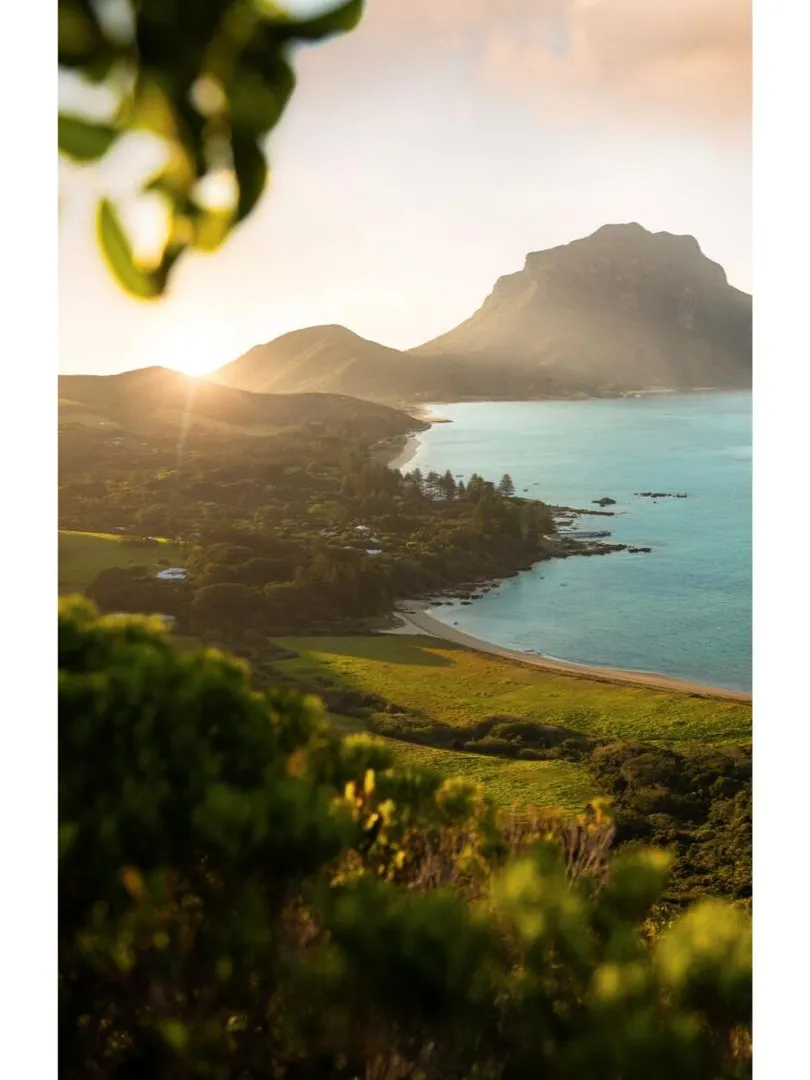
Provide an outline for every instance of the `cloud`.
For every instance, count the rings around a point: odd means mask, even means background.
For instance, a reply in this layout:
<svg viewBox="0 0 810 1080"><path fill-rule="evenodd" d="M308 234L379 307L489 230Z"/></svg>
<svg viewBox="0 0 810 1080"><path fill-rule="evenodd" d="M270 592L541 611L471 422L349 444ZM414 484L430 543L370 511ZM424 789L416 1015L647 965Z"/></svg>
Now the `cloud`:
<svg viewBox="0 0 810 1080"><path fill-rule="evenodd" d="M730 129L747 127L751 119L751 10L749 0L671 0L661 4L647 0L573 0L567 5L572 47L567 63L556 67L579 109L591 107L596 114L612 114L615 118L641 121L663 116L693 124ZM516 76L534 71L541 77L545 72L537 57L534 70L531 55L526 52L514 59Z"/></svg>
<svg viewBox="0 0 810 1080"><path fill-rule="evenodd" d="M473 73L486 90L511 94L541 109L547 118L563 123L595 121L634 125L666 121L731 133L749 130L751 107L751 0L439 0L370 0L360 29L333 48L335 61L349 49L367 73L441 71L443 65L460 64Z"/></svg>

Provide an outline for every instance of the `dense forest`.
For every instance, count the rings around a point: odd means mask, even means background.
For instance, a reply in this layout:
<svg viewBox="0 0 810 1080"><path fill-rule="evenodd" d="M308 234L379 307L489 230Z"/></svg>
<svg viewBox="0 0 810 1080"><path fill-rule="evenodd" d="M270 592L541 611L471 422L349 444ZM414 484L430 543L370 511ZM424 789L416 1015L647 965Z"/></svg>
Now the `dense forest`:
<svg viewBox="0 0 810 1080"><path fill-rule="evenodd" d="M198 432L179 451L176 435L120 433L68 423L62 429L60 461L60 526L67 529L124 534L133 545L148 545L152 536L168 537L185 544L187 577L181 581L161 580L145 569L107 569L91 585L89 595L106 611L161 612L176 617L179 629L228 641L252 631L277 634L356 627L369 617L389 613L395 600L515 572L548 554L554 526L550 509L540 502L517 499L509 476L494 484L473 475L466 485L448 474L399 473L375 457L376 438L314 424L266 438Z"/></svg>

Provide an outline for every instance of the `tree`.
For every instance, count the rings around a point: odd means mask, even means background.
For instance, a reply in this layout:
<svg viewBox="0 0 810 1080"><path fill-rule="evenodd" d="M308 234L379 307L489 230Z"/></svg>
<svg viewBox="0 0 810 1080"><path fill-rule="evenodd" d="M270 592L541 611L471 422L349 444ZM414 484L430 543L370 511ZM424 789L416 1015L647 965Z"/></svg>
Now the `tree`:
<svg viewBox="0 0 810 1080"><path fill-rule="evenodd" d="M511 476L507 473L505 473L498 485L497 491L503 496L510 498L515 496L515 488Z"/></svg>
<svg viewBox="0 0 810 1080"><path fill-rule="evenodd" d="M125 4L88 0L59 0L59 67L109 91L117 105L111 118L103 123L76 114L59 116L59 150L77 163L97 162L128 132L146 131L164 141L167 152L165 165L140 188L140 195L157 193L166 203L169 222L161 256L154 266L137 259L113 202L102 199L97 212L97 235L109 267L119 284L134 295L147 300L163 295L174 266L189 249L212 251L254 210L264 192L268 169L262 141L280 120L296 83L288 52L295 43L316 41L355 28L363 12L363 0L350 0L316 17L295 19L270 0L128 0ZM234 195L227 205L211 204L201 193L204 181L225 175L233 179Z"/></svg>
<svg viewBox="0 0 810 1080"><path fill-rule="evenodd" d="M451 500L456 497L457 489L456 482L449 468L439 479L437 485L446 499Z"/></svg>
<svg viewBox="0 0 810 1080"><path fill-rule="evenodd" d="M223 582L204 586L196 591L190 607L191 624L195 633L216 632L220 629L232 635L237 635L254 625L260 616L263 607L261 597L257 592L243 584L232 582Z"/></svg>

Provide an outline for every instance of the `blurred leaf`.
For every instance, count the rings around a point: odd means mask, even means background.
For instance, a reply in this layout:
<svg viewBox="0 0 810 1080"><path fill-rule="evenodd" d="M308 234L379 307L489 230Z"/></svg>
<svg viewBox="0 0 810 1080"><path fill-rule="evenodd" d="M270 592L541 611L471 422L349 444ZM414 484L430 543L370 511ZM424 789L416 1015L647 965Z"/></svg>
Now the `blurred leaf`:
<svg viewBox="0 0 810 1080"><path fill-rule="evenodd" d="M188 1044L188 1031L184 1023L178 1020L169 1019L165 1020L160 1023L160 1030L163 1037L176 1053L182 1054L185 1050Z"/></svg>
<svg viewBox="0 0 810 1080"><path fill-rule="evenodd" d="M130 105L131 125L134 129L148 131L163 138L172 139L177 136L177 121L170 99L154 80L143 80L138 89L137 97Z"/></svg>
<svg viewBox="0 0 810 1080"><path fill-rule="evenodd" d="M93 123L71 115L60 114L58 120L58 144L61 151L77 161L95 161L102 157L119 136L119 132L112 126L101 123Z"/></svg>
<svg viewBox="0 0 810 1080"><path fill-rule="evenodd" d="M293 91L296 81L285 51L297 41L315 41L354 29L363 14L363 0L350 0L318 16L297 20L284 12L284 5L258 0L158 0L127 5L126 13L90 0L59 0L59 63L85 79L101 83L115 95L117 107L113 126L72 117L60 118L59 148L79 162L100 159L118 137L134 130L146 131L166 141L172 164L140 190L164 194L174 210L173 244L155 271L138 266L125 233L111 204L100 205L96 229L106 259L120 286L137 297L149 299L162 295L173 265L189 247L212 251L224 241L231 227L246 218L257 205L266 187L268 166L257 140L276 126ZM232 167L239 188L235 215L198 208L195 184Z"/></svg>
<svg viewBox="0 0 810 1080"><path fill-rule="evenodd" d="M115 209L110 200L102 199L99 204L97 215L97 232L100 245L110 267L122 287L135 296L144 299L150 299L160 295L163 290L157 275L144 270L136 265L133 256L131 246Z"/></svg>
<svg viewBox="0 0 810 1080"><path fill-rule="evenodd" d="M76 67L88 62L97 56L99 52L108 52L108 46L91 5L85 0L60 0L58 8L58 57L60 66Z"/></svg>
<svg viewBox="0 0 810 1080"><path fill-rule="evenodd" d="M233 128L242 132L255 134L267 132L279 121L294 86L294 80L287 64L281 62L272 64L271 78L264 77L256 71L240 70L228 86L230 106L230 120Z"/></svg>
<svg viewBox="0 0 810 1080"><path fill-rule="evenodd" d="M233 165L239 189L236 222L240 221L250 214L263 193L266 184L268 169L263 152L252 137L234 133L232 142Z"/></svg>
<svg viewBox="0 0 810 1080"><path fill-rule="evenodd" d="M289 36L301 40L319 40L330 35L347 32L355 28L358 24L362 16L364 8L364 0L348 0L348 2L313 18L289 22Z"/></svg>
<svg viewBox="0 0 810 1080"><path fill-rule="evenodd" d="M136 900L142 900L145 894L145 884L142 876L136 867L126 866L121 870L121 881L124 887L131 897Z"/></svg>

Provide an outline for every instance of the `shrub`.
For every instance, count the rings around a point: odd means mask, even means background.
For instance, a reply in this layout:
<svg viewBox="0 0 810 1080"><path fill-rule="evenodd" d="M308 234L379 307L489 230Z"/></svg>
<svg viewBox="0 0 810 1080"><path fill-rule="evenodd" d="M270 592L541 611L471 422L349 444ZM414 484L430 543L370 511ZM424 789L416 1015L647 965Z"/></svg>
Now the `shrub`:
<svg viewBox="0 0 810 1080"><path fill-rule="evenodd" d="M213 651L177 654L149 620L98 616L89 603L73 600L59 607L60 1073L66 1077L329 1077L422 1075L430 1080L540 1076L554 1080L602 1080L654 1076L660 1080L729 1080L751 1074L744 1029L750 1018L750 923L746 915L717 901L696 905L650 941L649 922L668 879L669 857L651 849L606 858L607 831L599 807L572 824L550 814L505 828L475 785L414 768L394 769L386 749L361 735L338 739L324 724L318 703L290 692L254 693L241 663Z"/></svg>

